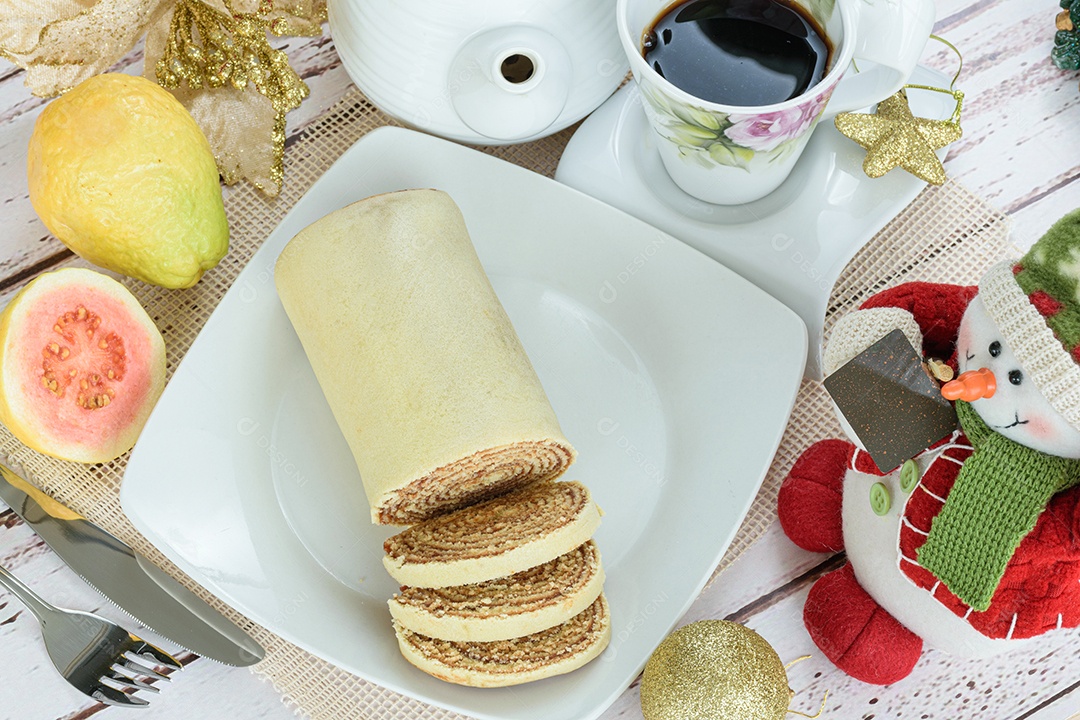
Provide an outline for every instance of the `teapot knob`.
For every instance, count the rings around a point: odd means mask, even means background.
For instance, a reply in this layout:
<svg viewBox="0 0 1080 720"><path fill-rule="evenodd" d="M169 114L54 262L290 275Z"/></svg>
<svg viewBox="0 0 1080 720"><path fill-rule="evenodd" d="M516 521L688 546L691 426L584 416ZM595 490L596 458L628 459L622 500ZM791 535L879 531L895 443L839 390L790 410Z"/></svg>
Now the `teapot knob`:
<svg viewBox="0 0 1080 720"><path fill-rule="evenodd" d="M573 71L569 54L558 39L541 29L525 25L507 25L485 31L469 39L461 48L450 65L446 88L454 110L463 122L474 131L495 141L505 142L527 139L540 133L557 119L563 111L571 90Z"/></svg>

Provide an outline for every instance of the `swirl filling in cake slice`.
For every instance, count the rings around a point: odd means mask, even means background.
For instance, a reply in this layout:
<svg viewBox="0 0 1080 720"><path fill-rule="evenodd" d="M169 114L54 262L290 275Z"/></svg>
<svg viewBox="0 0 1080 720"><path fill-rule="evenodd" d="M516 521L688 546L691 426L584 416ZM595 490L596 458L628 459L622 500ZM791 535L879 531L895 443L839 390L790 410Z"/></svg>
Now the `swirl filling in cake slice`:
<svg viewBox="0 0 1080 720"><path fill-rule="evenodd" d="M529 682L572 671L582 666L602 653L611 638L611 622L606 599L601 594L587 609L562 624L521 638L489 642L458 642L435 639L415 633L395 622L399 648L406 659L420 669L444 681L476 687L501 687Z"/></svg>
<svg viewBox="0 0 1080 720"><path fill-rule="evenodd" d="M406 587L389 601L390 613L396 621L411 631L433 638L456 641L497 641L529 635L565 622L591 605L602 592L604 578L599 551L592 540L542 565L509 576L481 583L437 589Z"/></svg>
<svg viewBox="0 0 1080 720"><path fill-rule="evenodd" d="M580 483L543 481L486 502L422 522L386 540L384 565L391 576L401 585L422 588L442 588L483 582L508 576L550 561L588 541L600 523L600 512L586 487Z"/></svg>

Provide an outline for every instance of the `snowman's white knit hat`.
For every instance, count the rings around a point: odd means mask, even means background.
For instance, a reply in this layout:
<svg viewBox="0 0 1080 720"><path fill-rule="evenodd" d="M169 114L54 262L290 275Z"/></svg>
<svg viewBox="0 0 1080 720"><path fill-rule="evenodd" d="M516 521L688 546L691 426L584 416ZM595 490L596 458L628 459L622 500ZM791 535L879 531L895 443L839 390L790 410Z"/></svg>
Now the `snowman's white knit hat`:
<svg viewBox="0 0 1080 720"><path fill-rule="evenodd" d="M989 314L1022 367L1026 378L1030 379L1054 408L1075 428L1080 429L1080 211L1075 211L1060 220L1018 261L1000 263L989 270L979 282L979 294Z"/></svg>

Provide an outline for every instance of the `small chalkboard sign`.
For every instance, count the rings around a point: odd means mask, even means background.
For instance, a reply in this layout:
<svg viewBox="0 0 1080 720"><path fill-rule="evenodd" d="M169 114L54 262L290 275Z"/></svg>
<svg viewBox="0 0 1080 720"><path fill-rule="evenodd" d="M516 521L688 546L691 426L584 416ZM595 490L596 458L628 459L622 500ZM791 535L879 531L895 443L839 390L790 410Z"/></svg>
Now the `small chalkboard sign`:
<svg viewBox="0 0 1080 720"><path fill-rule="evenodd" d="M958 422L952 403L942 397L939 385L928 373L916 351L902 331L894 330L844 365L824 380L825 388L880 470L888 471L917 455L954 431Z"/></svg>

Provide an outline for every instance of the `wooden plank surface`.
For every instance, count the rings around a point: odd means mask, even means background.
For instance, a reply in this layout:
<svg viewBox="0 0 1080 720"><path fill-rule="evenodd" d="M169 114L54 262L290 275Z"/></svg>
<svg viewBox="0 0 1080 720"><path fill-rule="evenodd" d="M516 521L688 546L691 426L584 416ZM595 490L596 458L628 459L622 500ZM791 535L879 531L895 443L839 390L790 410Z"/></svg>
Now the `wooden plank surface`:
<svg viewBox="0 0 1080 720"><path fill-rule="evenodd" d="M775 527L697 600L683 621L727 617L759 630L787 661L807 653L814 657L790 670L796 709L814 712L825 689L832 693L824 717L1008 720L1062 720L1080 712L1080 637L1076 631L1041 639L1031 646L990 661L971 662L928 651L911 677L884 689L859 683L834 670L813 646L801 624L801 607L815 578L840 565L843 559L799 551ZM958 86L967 94L963 123L965 137L950 147L945 166L951 175L1013 217L1015 244L1027 248L1059 216L1080 205L1080 93L1077 74L1058 71L1048 61L1058 3L1051 0L938 0L937 31L962 49L966 66ZM29 205L25 181L26 144L35 119L45 101L32 97L22 84L22 74L0 60L0 228L0 304L36 273L70 260L70 253L44 229ZM26 720L122 716L124 710L97 708L60 681L45 656L36 622L13 598L0 592L0 718ZM248 672L195 659L141 717L162 720L198 717L202 720L285 719L294 716L271 687ZM82 583L9 512L0 513L0 561L50 599L121 620L125 617ZM291 39L279 42L312 89L312 96L288 118L291 137L334 103L351 86L328 35L317 39ZM641 718L636 683L603 715L605 720ZM956 57L946 49L930 44L925 62L948 72L955 67ZM136 49L119 65L124 71L139 72L143 56Z"/></svg>

